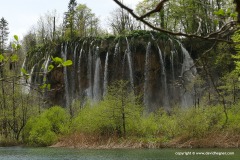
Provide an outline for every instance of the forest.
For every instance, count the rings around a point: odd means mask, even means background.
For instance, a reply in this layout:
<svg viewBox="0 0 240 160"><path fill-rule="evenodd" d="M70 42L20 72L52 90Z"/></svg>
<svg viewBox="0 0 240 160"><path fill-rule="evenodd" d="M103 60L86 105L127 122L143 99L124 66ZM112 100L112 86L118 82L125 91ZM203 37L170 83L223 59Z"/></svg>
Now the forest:
<svg viewBox="0 0 240 160"><path fill-rule="evenodd" d="M107 23L108 28L101 26L101 21L86 4L79 4L74 0L69 0L68 9L63 16L63 21L58 17L56 11L49 12L39 18L34 27L30 29L22 40L15 34L12 41L8 41L9 30L7 18L2 17L0 21L0 146L13 146L17 145L32 146L44 146L90 148L161 148L165 147L182 148L206 148L210 147L229 148L239 148L240 138L240 33L239 24L240 6L239 1L227 0L141 0L134 9L119 0L112 0L119 6L112 11Z"/></svg>

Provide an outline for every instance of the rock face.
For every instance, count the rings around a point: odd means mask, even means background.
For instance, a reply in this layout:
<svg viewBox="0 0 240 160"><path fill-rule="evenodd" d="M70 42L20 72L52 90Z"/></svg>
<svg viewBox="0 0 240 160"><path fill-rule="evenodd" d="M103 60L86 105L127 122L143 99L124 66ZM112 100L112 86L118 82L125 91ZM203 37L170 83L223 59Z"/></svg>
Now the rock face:
<svg viewBox="0 0 240 160"><path fill-rule="evenodd" d="M142 99L147 111L153 111L160 107L168 109L172 106L178 105L183 106L190 106L194 104L192 89L187 86L194 78L197 73L191 57L188 52L180 42L169 38L165 36L149 34L147 35L137 35L131 37L109 38L100 40L92 39L76 40L72 42L66 42L59 45L53 52L46 50L42 54L45 60L39 61L39 66L52 64L46 62L50 55L59 56L66 60L71 58L73 65L69 67L56 68L47 75L47 82L51 84L52 90L46 93L46 97L54 104L69 106L74 100L79 99L82 103L87 99L91 99L94 101L100 101L107 92L107 86L117 80L124 80L129 81L129 90L133 89L136 94L142 95ZM38 82L43 77L35 76Z"/></svg>

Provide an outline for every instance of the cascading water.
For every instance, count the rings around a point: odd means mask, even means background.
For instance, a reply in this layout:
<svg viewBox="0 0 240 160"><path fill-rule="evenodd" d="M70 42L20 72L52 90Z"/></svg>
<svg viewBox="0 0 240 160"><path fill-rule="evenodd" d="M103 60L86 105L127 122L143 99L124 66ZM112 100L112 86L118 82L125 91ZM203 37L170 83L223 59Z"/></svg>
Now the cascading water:
<svg viewBox="0 0 240 160"><path fill-rule="evenodd" d="M160 60L161 74L161 83L164 90L163 103L164 107L167 109L169 109L169 97L167 83L167 78L165 64L163 58L162 52L158 44L156 42L157 47ZM153 41L157 42L156 41L156 40L152 34L151 34ZM165 58L165 53L164 55L164 60Z"/></svg>
<svg viewBox="0 0 240 160"><path fill-rule="evenodd" d="M66 43L61 46L61 55L65 62L69 57L73 62L73 66L63 68L63 75L60 70L54 70L54 75L48 77L58 78L55 82L60 83L54 86L64 86L64 91L59 93L63 93L55 96L60 98L64 95L64 105L68 107L72 103L73 99L79 98L79 101L84 104L87 98L96 102L102 99L102 98L107 92L107 87L111 82L123 79L129 81L132 90L135 93L143 95L143 102L149 112L153 111L163 106L168 110L170 109L170 105L177 105L188 106L192 104L191 91L185 91L183 86L189 84L196 74L196 68L193 67L193 61L189 54L179 41L179 46L171 40L171 44L164 39L159 38L155 40L153 36L149 38L147 44L144 38L135 40L128 41L128 38L121 38L117 41L101 41L95 40L91 41L89 40L72 42L73 46L73 53L71 56L70 45ZM42 70L46 73L48 64L51 56L50 56L45 59ZM164 52L163 52L162 46L165 46ZM180 82L180 76L184 80ZM180 56L184 57L181 60ZM41 67L35 67L35 69Z"/></svg>
<svg viewBox="0 0 240 160"><path fill-rule="evenodd" d="M180 43L181 48L183 55L183 60L182 69L181 76L186 78L187 80L191 81L193 77L194 79L195 75L196 77L197 71L192 58L191 57L188 51L184 48L182 44Z"/></svg>
<svg viewBox="0 0 240 160"><path fill-rule="evenodd" d="M171 51L171 58L170 56L171 65L172 79L173 82L175 82L175 75L174 62L174 57L175 51Z"/></svg>
<svg viewBox="0 0 240 160"><path fill-rule="evenodd" d="M95 68L94 78L93 91L93 100L96 102L100 100L101 99L101 95L100 82L101 82L100 75L101 66L101 62L100 58L98 54L99 50L99 49L97 46L96 53L97 58Z"/></svg>
<svg viewBox="0 0 240 160"><path fill-rule="evenodd" d="M127 37L126 38L127 48L125 52L127 56L127 58L129 69L129 76L132 89L134 88L134 82L133 71L132 60L130 47Z"/></svg>
<svg viewBox="0 0 240 160"><path fill-rule="evenodd" d="M30 72L30 74L28 80L27 79L28 83L27 85L28 89L27 88L28 91L28 95L30 93L32 85L33 79L34 70L37 64L35 64L32 68Z"/></svg>
<svg viewBox="0 0 240 160"><path fill-rule="evenodd" d="M26 77L25 77L23 72L21 72L21 77L20 82L22 85L22 92L26 94L30 93L28 91L28 89L27 84L28 86L27 82L28 84ZM26 58L25 57L23 64L22 65L22 69L25 69L26 62Z"/></svg>
<svg viewBox="0 0 240 160"><path fill-rule="evenodd" d="M114 58L118 55L119 51L119 43L120 42L116 43L114 51Z"/></svg>
<svg viewBox="0 0 240 160"><path fill-rule="evenodd" d="M160 47L157 45L158 50L160 59L161 71L161 82L164 89L164 94L163 103L164 107L168 109L169 105L169 98L167 84L167 78L166 74L165 63L164 64L162 53Z"/></svg>
<svg viewBox="0 0 240 160"><path fill-rule="evenodd" d="M183 46L180 42L178 42L181 48L181 49L183 56L183 61L182 66L181 77L183 82L182 95L182 100L181 98L182 103L182 107L187 107L193 105L193 97L191 91L188 91L187 92L185 84L186 85L191 82L192 82L195 77L197 73L197 71L192 58L191 57L189 53Z"/></svg>
<svg viewBox="0 0 240 160"><path fill-rule="evenodd" d="M147 46L146 53L145 63L144 74L144 98L143 102L144 100L144 105L147 107L151 106L150 105L150 101L149 103L150 99L148 99L152 96L150 96L151 92L150 90L150 86L149 77L150 79L149 70L150 61L149 57L151 52L151 42L149 42Z"/></svg>
<svg viewBox="0 0 240 160"><path fill-rule="evenodd" d="M78 81L78 85L79 89L78 87L79 92L78 95L80 98L82 93L81 82L81 63L82 55L84 51L83 48L85 44L85 40L82 45L82 47L80 51L80 53L78 59L77 72L78 76L78 80L77 83Z"/></svg>
<svg viewBox="0 0 240 160"><path fill-rule="evenodd" d="M126 50L125 53L123 57L122 64L122 69L121 73L122 71L121 75L121 79L124 79L124 72L125 68L126 54Z"/></svg>
<svg viewBox="0 0 240 160"><path fill-rule="evenodd" d="M92 47L94 42L93 40L90 44L89 48L88 57L88 65L87 63L88 67L87 75L88 81L88 87L86 91L87 93L87 97L91 99L93 99L93 80L92 76L93 70L93 58Z"/></svg>
<svg viewBox="0 0 240 160"><path fill-rule="evenodd" d="M71 99L69 93L69 89L68 76L67 67L64 67L63 69L64 77L64 81L65 97L65 101L66 101L65 105L66 107L70 107L71 103ZM67 59L67 52L68 54L67 49L68 49L67 44L63 45L62 44L61 51L61 55L64 61L68 60Z"/></svg>
<svg viewBox="0 0 240 160"><path fill-rule="evenodd" d="M73 67L74 67L72 72L70 73L72 73L71 77L72 75L71 80L71 90L70 88L71 92L71 97L75 98L76 94L76 85L74 84L76 84L75 80L76 82L76 78L77 64L77 57L76 59L78 45L79 44L75 45L73 56Z"/></svg>
<svg viewBox="0 0 240 160"><path fill-rule="evenodd" d="M109 55L107 51L105 62L104 71L104 77L103 92L103 96L105 96L107 92L108 80L108 55Z"/></svg>
<svg viewBox="0 0 240 160"><path fill-rule="evenodd" d="M50 56L48 56L45 61L44 64L43 73L44 77L43 78L43 82L45 83L47 79L48 67L50 60Z"/></svg>

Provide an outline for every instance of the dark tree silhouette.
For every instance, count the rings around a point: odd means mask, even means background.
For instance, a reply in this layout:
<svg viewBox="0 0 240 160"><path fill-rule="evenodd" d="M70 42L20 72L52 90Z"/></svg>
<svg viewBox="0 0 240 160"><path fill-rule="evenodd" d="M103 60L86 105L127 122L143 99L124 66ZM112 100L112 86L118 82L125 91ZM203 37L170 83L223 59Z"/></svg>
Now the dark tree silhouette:
<svg viewBox="0 0 240 160"><path fill-rule="evenodd" d="M8 39L8 34L9 34L8 30L9 30L8 26L8 22L2 17L0 21L0 53L3 53L4 52L5 44Z"/></svg>

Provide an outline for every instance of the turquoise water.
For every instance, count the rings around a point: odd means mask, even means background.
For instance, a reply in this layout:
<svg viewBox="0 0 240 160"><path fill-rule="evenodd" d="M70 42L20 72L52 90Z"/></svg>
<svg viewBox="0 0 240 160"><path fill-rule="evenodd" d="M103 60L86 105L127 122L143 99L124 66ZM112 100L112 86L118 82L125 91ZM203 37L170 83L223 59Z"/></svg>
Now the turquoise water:
<svg viewBox="0 0 240 160"><path fill-rule="evenodd" d="M34 148L12 147L8 147L4 148L0 148L0 159L3 160L194 160L240 160L240 149L114 149L104 150L100 149L96 150L88 149L78 149L56 148Z"/></svg>

